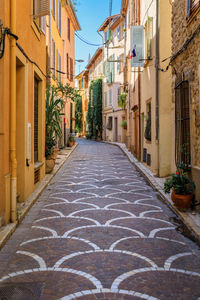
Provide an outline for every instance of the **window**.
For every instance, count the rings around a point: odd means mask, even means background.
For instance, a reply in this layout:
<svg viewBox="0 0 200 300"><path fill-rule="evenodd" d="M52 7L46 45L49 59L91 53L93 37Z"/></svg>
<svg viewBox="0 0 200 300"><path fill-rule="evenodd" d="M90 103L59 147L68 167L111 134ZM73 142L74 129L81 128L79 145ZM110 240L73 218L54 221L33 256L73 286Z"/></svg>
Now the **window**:
<svg viewBox="0 0 200 300"><path fill-rule="evenodd" d="M153 30L153 19L152 17L148 17L148 19L145 25L145 54L147 59L150 59L152 56L152 46Z"/></svg>
<svg viewBox="0 0 200 300"><path fill-rule="evenodd" d="M147 102L146 109L146 126L144 135L146 140L151 141L151 102L149 102L148 104Z"/></svg>
<svg viewBox="0 0 200 300"><path fill-rule="evenodd" d="M120 64L120 72L124 71L123 70L123 54L120 55L120 61L121 59Z"/></svg>
<svg viewBox="0 0 200 300"><path fill-rule="evenodd" d="M34 18L36 18L42 16L50 15L50 0L33 0L33 12Z"/></svg>
<svg viewBox="0 0 200 300"><path fill-rule="evenodd" d="M108 130L112 130L112 117L108 117L108 119L106 127Z"/></svg>
<svg viewBox="0 0 200 300"><path fill-rule="evenodd" d="M38 160L38 129L38 112L39 108L38 103L38 96L39 82L35 77L34 80L34 162L37 162Z"/></svg>
<svg viewBox="0 0 200 300"><path fill-rule="evenodd" d="M119 42L121 39L121 27L119 25L117 28L117 36Z"/></svg>
<svg viewBox="0 0 200 300"><path fill-rule="evenodd" d="M45 16L41 17L40 18L40 27L41 31L45 34L46 30L46 27Z"/></svg>
<svg viewBox="0 0 200 300"><path fill-rule="evenodd" d="M61 36L62 33L62 10L61 3L60 1L59 8L59 32Z"/></svg>
<svg viewBox="0 0 200 300"><path fill-rule="evenodd" d="M104 42L107 43L109 39L109 30L108 30L104 32Z"/></svg>
<svg viewBox="0 0 200 300"><path fill-rule="evenodd" d="M70 81L73 81L73 60L74 59L70 58Z"/></svg>
<svg viewBox="0 0 200 300"><path fill-rule="evenodd" d="M69 56L67 52L66 59L66 63L67 75L67 79L69 79Z"/></svg>
<svg viewBox="0 0 200 300"><path fill-rule="evenodd" d="M57 0L56 14L57 26L57 28L59 28L60 18L60 9L59 0Z"/></svg>
<svg viewBox="0 0 200 300"><path fill-rule="evenodd" d="M187 0L187 18L188 18L192 15L193 15L194 12L199 8L200 8L200 0Z"/></svg>
<svg viewBox="0 0 200 300"><path fill-rule="evenodd" d="M189 85L188 81L181 81L176 85L175 90L175 155L176 163L184 162L185 164L190 165L191 161L190 139L190 117L189 96Z"/></svg>
<svg viewBox="0 0 200 300"><path fill-rule="evenodd" d="M56 10L56 8L55 10L56 6L56 0L53 0L53 4L52 13L55 20L56 16L55 14Z"/></svg>
<svg viewBox="0 0 200 300"><path fill-rule="evenodd" d="M117 98L119 102L120 99L121 89L122 88L118 87L117 92Z"/></svg>
<svg viewBox="0 0 200 300"><path fill-rule="evenodd" d="M59 56L59 71L60 69L59 79L61 82L61 70L62 72L61 68L62 70L61 63L61 56Z"/></svg>
<svg viewBox="0 0 200 300"><path fill-rule="evenodd" d="M121 64L120 60L120 56L118 56L117 59L118 63L117 61L117 73L120 73L120 64Z"/></svg>
<svg viewBox="0 0 200 300"><path fill-rule="evenodd" d="M107 107L107 92L105 92L104 95L104 106Z"/></svg>
<svg viewBox="0 0 200 300"><path fill-rule="evenodd" d="M99 64L98 62L99 66L99 70L98 71L100 75L101 71L101 59L99 59Z"/></svg>
<svg viewBox="0 0 200 300"><path fill-rule="evenodd" d="M70 19L68 17L68 39L70 42Z"/></svg>
<svg viewBox="0 0 200 300"><path fill-rule="evenodd" d="M113 105L112 104L112 89L110 89L109 92L109 106Z"/></svg>
<svg viewBox="0 0 200 300"><path fill-rule="evenodd" d="M53 67L53 77L55 77L55 70L56 66L55 62L56 58L56 46L54 40L53 42L53 65L52 63Z"/></svg>
<svg viewBox="0 0 200 300"><path fill-rule="evenodd" d="M58 81L59 79L59 74L58 69L59 71L59 53L57 49L56 58L56 77Z"/></svg>

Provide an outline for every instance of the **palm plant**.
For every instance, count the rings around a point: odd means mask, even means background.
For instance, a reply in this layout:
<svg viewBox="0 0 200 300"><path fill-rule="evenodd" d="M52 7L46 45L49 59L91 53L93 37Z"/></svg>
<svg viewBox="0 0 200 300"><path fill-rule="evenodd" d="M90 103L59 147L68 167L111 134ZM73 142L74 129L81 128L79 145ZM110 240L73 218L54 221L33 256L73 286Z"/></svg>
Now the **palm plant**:
<svg viewBox="0 0 200 300"><path fill-rule="evenodd" d="M62 137L61 118L62 112L64 105L64 100L59 95L55 87L51 86L53 87L48 87L46 91L46 147L46 151L45 152L48 156L52 149L55 144L56 139Z"/></svg>

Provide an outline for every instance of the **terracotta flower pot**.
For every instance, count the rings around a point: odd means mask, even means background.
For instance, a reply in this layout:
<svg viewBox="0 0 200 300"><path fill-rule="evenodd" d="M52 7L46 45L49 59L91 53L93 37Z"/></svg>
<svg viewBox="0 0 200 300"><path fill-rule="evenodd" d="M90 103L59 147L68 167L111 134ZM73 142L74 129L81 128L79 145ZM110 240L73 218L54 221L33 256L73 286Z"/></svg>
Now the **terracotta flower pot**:
<svg viewBox="0 0 200 300"><path fill-rule="evenodd" d="M47 174L51 173L55 165L55 159L49 158L51 159L47 159L46 157L46 166L45 170L46 174Z"/></svg>
<svg viewBox="0 0 200 300"><path fill-rule="evenodd" d="M179 208L184 209L189 209L191 206L193 197L193 193L185 195L176 194L174 190L172 190L171 197L171 198L175 205L176 206Z"/></svg>
<svg viewBox="0 0 200 300"><path fill-rule="evenodd" d="M56 148L54 148L53 151L52 155L51 153L51 158L55 160L56 160L58 153L59 150Z"/></svg>
<svg viewBox="0 0 200 300"><path fill-rule="evenodd" d="M69 147L73 147L74 143L74 141L69 141Z"/></svg>

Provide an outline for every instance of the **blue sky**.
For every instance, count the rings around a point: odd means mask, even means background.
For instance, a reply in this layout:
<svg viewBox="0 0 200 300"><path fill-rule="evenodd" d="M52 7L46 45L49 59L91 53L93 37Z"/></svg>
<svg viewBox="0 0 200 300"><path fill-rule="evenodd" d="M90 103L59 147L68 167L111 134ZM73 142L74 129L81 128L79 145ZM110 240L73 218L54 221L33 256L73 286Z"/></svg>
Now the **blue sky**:
<svg viewBox="0 0 200 300"><path fill-rule="evenodd" d="M82 36L86 40L95 44L101 44L102 42L101 37L98 35L97 30L104 21L109 15L109 6L110 0L77 0L77 16L82 30L77 33ZM90 46L86 44L81 41L76 37L75 42L75 59L83 59L85 62L81 63L76 62L75 75L76 75L84 69L88 62L89 52L91 56L94 54L98 47ZM112 9L112 14L120 13L121 4L121 0L113 0Z"/></svg>

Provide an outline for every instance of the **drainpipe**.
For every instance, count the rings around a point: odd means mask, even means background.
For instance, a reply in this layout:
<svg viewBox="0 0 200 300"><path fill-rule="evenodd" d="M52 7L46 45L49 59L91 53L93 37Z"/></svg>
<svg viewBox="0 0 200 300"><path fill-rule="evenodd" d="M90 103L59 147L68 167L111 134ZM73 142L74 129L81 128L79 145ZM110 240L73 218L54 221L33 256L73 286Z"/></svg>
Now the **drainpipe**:
<svg viewBox="0 0 200 300"><path fill-rule="evenodd" d="M156 133L157 151L157 175L159 176L160 169L159 160L159 69L160 51L159 47L160 39L160 25L159 10L160 12L159 5L159 0L156 0Z"/></svg>
<svg viewBox="0 0 200 300"><path fill-rule="evenodd" d="M17 185L17 170L16 149L16 42L15 38L11 36L11 52L10 56L11 62L10 72L11 72L10 76L11 86L11 130L10 134L11 136L10 144L11 166L11 222L16 222L16 207ZM12 33L16 35L16 0L10 0L11 19L11 23L10 28Z"/></svg>

